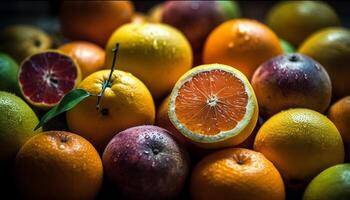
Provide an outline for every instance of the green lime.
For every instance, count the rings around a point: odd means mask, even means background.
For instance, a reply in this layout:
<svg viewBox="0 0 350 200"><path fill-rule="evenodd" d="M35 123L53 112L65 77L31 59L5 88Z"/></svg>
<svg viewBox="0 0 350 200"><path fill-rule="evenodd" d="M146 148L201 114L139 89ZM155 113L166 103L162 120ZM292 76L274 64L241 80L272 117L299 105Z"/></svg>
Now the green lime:
<svg viewBox="0 0 350 200"><path fill-rule="evenodd" d="M340 164L329 168L325 170L313 179L307 187L304 193L303 200L345 200L350 199L350 164Z"/></svg>
<svg viewBox="0 0 350 200"><path fill-rule="evenodd" d="M10 164L15 156L17 152L26 141L33 136L39 132L41 132L41 129L35 132L33 131L35 127L38 123L38 118L30 107L20 98L15 95L11 94L7 92L0 91L0 145L1 149L0 154L0 162L1 166Z"/></svg>
<svg viewBox="0 0 350 200"><path fill-rule="evenodd" d="M6 91L19 94L19 89L17 76L18 72L18 65L14 59L7 55L2 53L0 53L0 90L2 91Z"/></svg>

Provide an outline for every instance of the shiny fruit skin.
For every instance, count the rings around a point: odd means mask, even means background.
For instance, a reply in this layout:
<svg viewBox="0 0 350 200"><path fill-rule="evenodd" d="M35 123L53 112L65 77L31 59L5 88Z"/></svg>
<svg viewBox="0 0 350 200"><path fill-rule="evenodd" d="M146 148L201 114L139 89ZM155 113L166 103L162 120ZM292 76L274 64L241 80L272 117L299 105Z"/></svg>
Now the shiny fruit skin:
<svg viewBox="0 0 350 200"><path fill-rule="evenodd" d="M277 170L269 160L267 160L263 154L251 150L240 148L230 148L212 153L200 161L195 168L192 174L190 186L190 192L193 200L211 200L215 199L220 200L232 200L236 199L245 200L259 199L264 200L281 200L285 199L284 185L281 176Z"/></svg>
<svg viewBox="0 0 350 200"><path fill-rule="evenodd" d="M147 23L139 24L131 23L122 26L113 33L110 38L106 47L106 62L105 67L110 68L112 64L113 56L112 50L118 41L119 45L118 55L117 68L124 71L129 72L140 79L149 89L155 100L159 100L169 93L180 76L192 67L192 51L189 43L185 37L181 32L170 26L159 23Z"/></svg>
<svg viewBox="0 0 350 200"><path fill-rule="evenodd" d="M63 34L67 37L74 40L84 40L92 42L104 47L113 31L123 24L131 22L132 15L134 11L133 5L131 1L63 1L62 6L60 12L60 21L62 29Z"/></svg>
<svg viewBox="0 0 350 200"><path fill-rule="evenodd" d="M350 81L349 77L350 71L349 63L350 51L350 29L339 27L333 27L320 30L313 34L304 41L300 46L298 50L299 53L306 55L312 58L317 61L324 66L328 73L331 79L332 83L332 88L333 96L337 98L343 97L350 94Z"/></svg>
<svg viewBox="0 0 350 200"><path fill-rule="evenodd" d="M113 136L117 133L123 130L134 126L146 124L153 124L155 119L155 106L151 95L146 86L141 81L131 74L118 70L114 70L112 77L112 85L106 89L102 97L100 108L100 110L96 110L97 96L91 96L81 102L75 107L66 113L67 122L69 129L85 138L91 142L99 152L102 152L105 147ZM101 70L90 75L84 79L78 87L78 88L83 89L94 95L98 95L101 91L103 82L107 81L109 76L110 70Z"/></svg>
<svg viewBox="0 0 350 200"><path fill-rule="evenodd" d="M267 60L278 55L283 54L283 50L281 47L278 37L268 27L261 23L254 20L246 19L233 19L225 22L216 27L209 35L206 41L203 52L203 63L219 63L229 65L239 70L250 79L258 66Z"/></svg>
<svg viewBox="0 0 350 200"><path fill-rule="evenodd" d="M103 172L102 162L97 152L91 144L83 138L73 133L58 131L44 132L30 139L21 149L17 155L15 163L16 179L17 188L21 195L26 199L50 199L65 200L94 199L102 184Z"/></svg>

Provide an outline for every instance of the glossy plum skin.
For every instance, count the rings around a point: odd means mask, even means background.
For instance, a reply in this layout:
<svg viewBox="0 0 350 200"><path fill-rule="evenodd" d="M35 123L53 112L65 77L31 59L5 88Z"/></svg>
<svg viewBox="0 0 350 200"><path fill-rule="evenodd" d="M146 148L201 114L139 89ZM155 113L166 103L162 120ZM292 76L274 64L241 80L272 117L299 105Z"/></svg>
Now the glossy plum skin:
<svg viewBox="0 0 350 200"><path fill-rule="evenodd" d="M309 108L322 113L328 108L331 100L331 82L327 72L326 71L323 66L311 58L304 55L295 53L278 56L267 61L258 67L253 76L251 82L258 100L261 115L265 118L269 117L283 110L299 107L300 108Z"/></svg>
<svg viewBox="0 0 350 200"><path fill-rule="evenodd" d="M129 199L138 200L171 199L178 195L182 189L189 171L189 161L187 152L180 146L176 142L170 135L168 131L160 127L148 125L149 126L139 126L127 129L115 135L109 143L104 151L102 160L107 177L121 194Z"/></svg>
<svg viewBox="0 0 350 200"><path fill-rule="evenodd" d="M195 65L201 63L201 54L204 43L206 38L211 31L217 26L226 20L232 18L237 17L229 13L225 13L225 9L222 8L227 5L219 1L168 1L163 4L162 11L161 22L169 24L173 26L182 31L191 44L194 55L194 61Z"/></svg>

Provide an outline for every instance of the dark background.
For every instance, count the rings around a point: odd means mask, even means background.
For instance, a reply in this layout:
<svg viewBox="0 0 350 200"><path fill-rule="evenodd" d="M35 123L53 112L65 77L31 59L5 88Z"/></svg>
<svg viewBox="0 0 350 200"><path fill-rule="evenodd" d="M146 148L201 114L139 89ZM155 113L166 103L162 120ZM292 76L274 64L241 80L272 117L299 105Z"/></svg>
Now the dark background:
<svg viewBox="0 0 350 200"><path fill-rule="evenodd" d="M48 1L8 1L0 1L0 28L6 25L17 23L27 23L42 26L43 23L44 25L51 24L51 26L58 25L58 23L50 23L53 22L58 22L57 17L59 13L60 6L62 1L58 0ZM242 13L242 17L253 18L264 22L265 17L268 11L277 1L238 1ZM325 1L332 7L333 7L342 21L342 26L350 27L350 2L342 1ZM135 10L139 12L146 12L154 5L164 1L134 1Z"/></svg>

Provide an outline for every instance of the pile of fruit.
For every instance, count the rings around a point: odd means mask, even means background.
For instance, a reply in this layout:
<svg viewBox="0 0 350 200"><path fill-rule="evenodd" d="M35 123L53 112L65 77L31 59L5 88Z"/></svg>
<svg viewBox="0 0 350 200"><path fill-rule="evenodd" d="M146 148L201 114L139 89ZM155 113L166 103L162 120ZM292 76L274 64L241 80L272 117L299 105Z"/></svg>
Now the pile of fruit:
<svg viewBox="0 0 350 200"><path fill-rule="evenodd" d="M338 16L330 6L322 2L304 1L279 2L268 12L265 23L242 17L238 3L233 1L167 1L155 7L147 14L135 12L132 1L64 1L60 10L60 27L65 40L55 41L41 29L30 25L14 25L0 29L0 154L1 194L16 199L57 199L61 200L118 199L145 200L182 199L205 200L278 200L289 199L322 200L350 199L350 164L345 164L350 158L350 30L341 26Z"/></svg>

